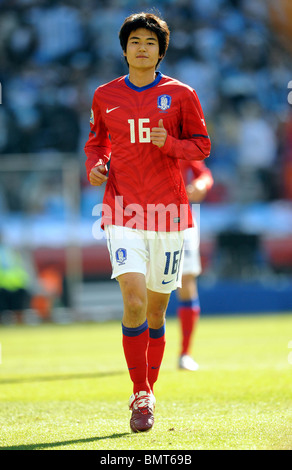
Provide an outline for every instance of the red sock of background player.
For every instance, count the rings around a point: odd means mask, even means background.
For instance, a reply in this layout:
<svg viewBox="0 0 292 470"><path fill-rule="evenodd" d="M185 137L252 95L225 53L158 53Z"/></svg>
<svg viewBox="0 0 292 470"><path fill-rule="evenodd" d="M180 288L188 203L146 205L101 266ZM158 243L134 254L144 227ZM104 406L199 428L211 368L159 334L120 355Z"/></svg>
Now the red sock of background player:
<svg viewBox="0 0 292 470"><path fill-rule="evenodd" d="M141 391L151 392L147 375L147 371L148 367L147 362L147 355L149 339L149 333L147 319L142 325L136 328L128 328L122 325L123 339L123 346L125 357L127 363L130 376L133 383L133 392L134 394Z"/></svg>
<svg viewBox="0 0 292 470"><path fill-rule="evenodd" d="M191 345L196 326L200 315L200 307L199 298L195 298L189 301L180 301L178 307L178 316L180 321L182 342L181 347L181 355L190 354Z"/></svg>
<svg viewBox="0 0 292 470"><path fill-rule="evenodd" d="M148 359L148 379L152 392L153 392L154 383L157 381L159 372L163 357L164 353L165 345L165 323L161 328L157 329L153 329L149 328L149 336Z"/></svg>

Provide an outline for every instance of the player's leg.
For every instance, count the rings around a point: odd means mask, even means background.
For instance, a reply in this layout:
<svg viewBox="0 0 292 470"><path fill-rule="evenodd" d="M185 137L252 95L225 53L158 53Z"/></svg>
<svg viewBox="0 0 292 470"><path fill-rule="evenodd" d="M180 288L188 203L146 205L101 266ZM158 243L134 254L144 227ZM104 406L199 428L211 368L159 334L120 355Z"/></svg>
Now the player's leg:
<svg viewBox="0 0 292 470"><path fill-rule="evenodd" d="M178 309L177 313L179 320L181 336L181 342L179 360L179 366L180 368L194 371L198 369L198 364L191 358L191 351L195 332L198 322L200 314L200 308L199 297L197 287L197 277L201 272L201 265L199 249L199 241L197 231L195 228L185 230L184 256L182 270L182 285L177 291L178 305Z"/></svg>
<svg viewBox="0 0 292 470"><path fill-rule="evenodd" d="M171 292L181 285L181 266L183 251L183 232L176 232L174 233L158 233L153 240L149 240L150 262L148 267L146 279L148 291L148 297L147 316L149 327L148 369L148 379L153 392L153 387L158 378L159 372L163 357L165 346L165 316Z"/></svg>
<svg viewBox="0 0 292 470"><path fill-rule="evenodd" d="M155 399L148 380L148 361L147 357L149 344L149 333L148 322L146 317L147 303L147 294L145 276L140 273L125 273L118 277L123 298L124 304L124 310L122 326L123 332L123 348L131 379L133 383L133 393L130 398L129 403L129 407L132 412L130 422L130 426L133 432L144 432L150 430L154 423L154 413Z"/></svg>
<svg viewBox="0 0 292 470"><path fill-rule="evenodd" d="M179 366L180 368L194 371L198 369L198 365L191 357L192 344L196 328L200 314L200 306L197 287L196 278L193 274L187 274L182 276L182 287L178 289L177 293L178 297L178 316L180 324L181 338L181 347L179 361Z"/></svg>
<svg viewBox="0 0 292 470"><path fill-rule="evenodd" d="M113 269L112 278L118 279L123 298L124 309L122 325L123 348L131 379L133 383L133 392L129 401L129 407L132 412L130 426L133 432L145 432L152 428L154 421L154 412L155 400L150 388L148 380L147 361L147 355L149 339L149 330L146 316L147 302L147 293L145 277L147 269L148 255L147 247L144 238L144 234L139 231L121 227L111 226L106 228L108 244Z"/></svg>
<svg viewBox="0 0 292 470"><path fill-rule="evenodd" d="M149 328L148 364L148 379L152 392L154 385L157 380L164 353L165 345L165 317L170 295L169 293L166 294L152 291L148 289L148 294L147 317Z"/></svg>
<svg viewBox="0 0 292 470"><path fill-rule="evenodd" d="M147 353L149 338L149 331L146 317L147 301L147 292L145 280L145 276L140 273L124 273L117 278L119 283L123 298L124 310L122 322L123 340L123 348L131 379L133 383L133 394L142 391L150 392L150 388L147 377Z"/></svg>

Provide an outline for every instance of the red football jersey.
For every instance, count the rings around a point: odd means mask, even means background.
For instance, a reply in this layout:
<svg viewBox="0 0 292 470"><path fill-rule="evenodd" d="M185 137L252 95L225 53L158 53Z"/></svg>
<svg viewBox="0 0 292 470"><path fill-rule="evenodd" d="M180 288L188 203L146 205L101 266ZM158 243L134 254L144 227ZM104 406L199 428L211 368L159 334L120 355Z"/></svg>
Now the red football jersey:
<svg viewBox="0 0 292 470"><path fill-rule="evenodd" d="M137 87L131 83L128 76L121 77L96 89L93 100L90 123L91 130L84 150L87 157L86 165L88 177L93 167L110 162L110 168L103 201L102 226L108 224L125 225L132 228L160 231L177 231L192 226L192 218L178 159L193 160L202 160L209 156L211 146L201 106L194 90L182 83L158 72L155 81L144 87ZM168 134L165 144L161 149L150 141L151 128L157 127L161 118Z"/></svg>

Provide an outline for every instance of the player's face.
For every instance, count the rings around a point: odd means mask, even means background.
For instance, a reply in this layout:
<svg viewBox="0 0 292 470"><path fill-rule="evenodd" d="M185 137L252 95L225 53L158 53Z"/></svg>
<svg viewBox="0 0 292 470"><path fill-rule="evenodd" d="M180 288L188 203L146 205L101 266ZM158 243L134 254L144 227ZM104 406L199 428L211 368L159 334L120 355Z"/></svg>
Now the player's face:
<svg viewBox="0 0 292 470"><path fill-rule="evenodd" d="M124 51L124 54L127 59L130 68L143 69L148 70L154 68L155 70L158 61L161 56L159 54L159 44L157 36L154 32L148 30L143 28L140 28L136 30L131 32L129 36L127 45L126 54Z"/></svg>

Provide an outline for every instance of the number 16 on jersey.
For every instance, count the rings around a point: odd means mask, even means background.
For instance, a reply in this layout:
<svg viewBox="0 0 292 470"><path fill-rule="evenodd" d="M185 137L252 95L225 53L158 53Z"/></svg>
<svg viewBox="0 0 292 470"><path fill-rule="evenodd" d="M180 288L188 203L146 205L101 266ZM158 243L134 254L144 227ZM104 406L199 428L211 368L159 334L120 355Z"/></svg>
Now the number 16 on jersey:
<svg viewBox="0 0 292 470"><path fill-rule="evenodd" d="M136 127L138 130L138 142L141 143L149 143L151 142L150 135L150 127L144 127L144 124L146 124L150 122L150 118L142 118L138 119L138 127L136 124L135 119L129 119L128 122L130 126L130 142L132 143L136 143Z"/></svg>

